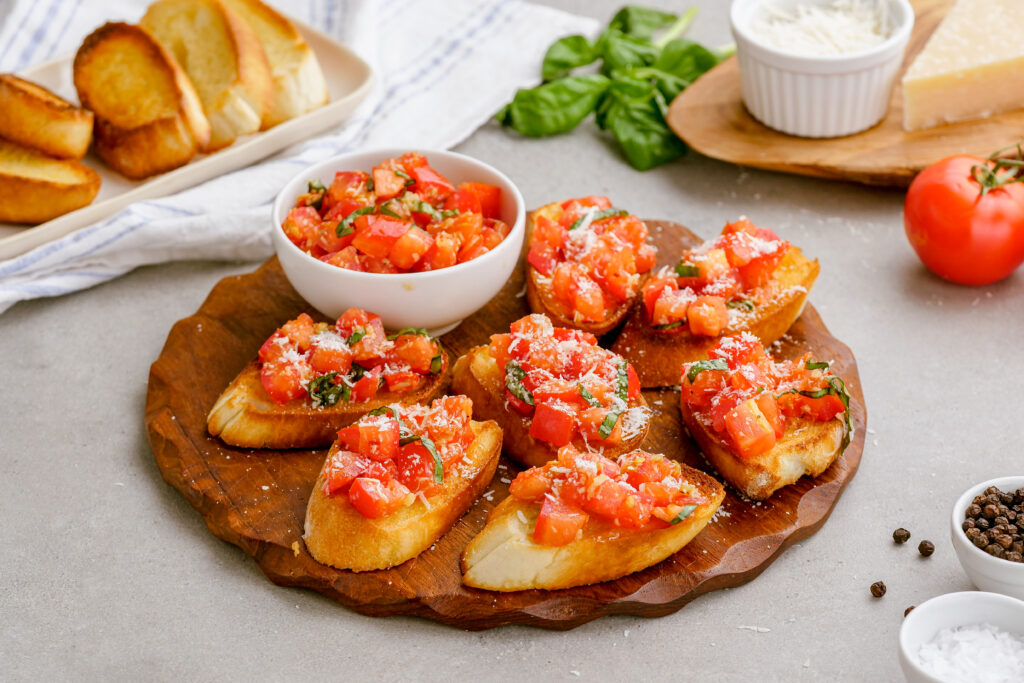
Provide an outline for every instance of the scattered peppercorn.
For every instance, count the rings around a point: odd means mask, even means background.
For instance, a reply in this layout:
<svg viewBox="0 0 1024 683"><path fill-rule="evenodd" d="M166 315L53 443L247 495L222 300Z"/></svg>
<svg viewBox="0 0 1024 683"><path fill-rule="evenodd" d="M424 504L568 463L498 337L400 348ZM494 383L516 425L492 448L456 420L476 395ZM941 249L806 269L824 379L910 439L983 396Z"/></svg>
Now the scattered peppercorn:
<svg viewBox="0 0 1024 683"><path fill-rule="evenodd" d="M904 612L904 617L905 617L910 614L909 613L915 609L915 605L910 605L912 606L907 607Z"/></svg>
<svg viewBox="0 0 1024 683"><path fill-rule="evenodd" d="M911 536L910 532L904 528L900 527L893 532L893 538L894 542L898 544L902 544L906 542Z"/></svg>
<svg viewBox="0 0 1024 683"><path fill-rule="evenodd" d="M993 486L974 498L966 510L962 528L969 541L978 548L995 557L1015 562L1024 562L1024 534L1021 529L1024 524L1018 524L1024 517L1024 487L1012 492L1005 492ZM934 546L924 540L919 546L919 550L923 556L931 555L934 550ZM927 553L925 546L928 543Z"/></svg>
<svg viewBox="0 0 1024 683"><path fill-rule="evenodd" d="M886 591L886 586L883 581L874 582L870 587L871 594L876 598L880 598L885 595Z"/></svg>
<svg viewBox="0 0 1024 683"><path fill-rule="evenodd" d="M929 557L934 553L935 547L933 543L927 540L922 540L918 547L918 549L920 554L925 557Z"/></svg>

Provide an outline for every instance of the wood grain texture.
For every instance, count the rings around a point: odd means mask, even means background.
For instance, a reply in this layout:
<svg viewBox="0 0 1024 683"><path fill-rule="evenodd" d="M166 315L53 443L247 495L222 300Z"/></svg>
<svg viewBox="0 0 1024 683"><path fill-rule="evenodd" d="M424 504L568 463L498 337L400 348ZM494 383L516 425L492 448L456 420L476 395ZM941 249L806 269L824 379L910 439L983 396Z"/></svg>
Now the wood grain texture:
<svg viewBox="0 0 1024 683"><path fill-rule="evenodd" d="M607 614L627 614L652 617L674 613L692 599L711 590L739 585L756 577L790 545L813 534L824 523L859 465L864 444L866 413L855 361L850 349L832 337L810 305L781 343L778 356L790 358L812 348L819 357L829 357L851 391L855 437L844 455L817 480L804 479L761 504L744 501L730 488L718 518L678 553L651 568L608 583L557 591L527 591L504 594L463 587L459 570L459 553L482 527L488 511L505 497L516 468L504 457L489 490L441 540L418 557L395 568L356 574L320 565L308 554L301 540L307 501L327 450L263 451L231 448L206 433L206 414L220 393L280 324L311 308L290 286L275 258L254 272L221 280L195 314L173 325L162 353L151 368L145 418L148 436L161 474L202 515L212 533L251 555L269 579L278 585L310 588L368 616L417 615L475 631L505 624L522 624L566 630ZM453 359L528 312L521 267L494 300L443 339ZM715 475L690 438L681 431L677 390L645 391L656 414L644 448L666 454ZM653 240L667 249L700 241L696 235L673 223L648 221Z"/></svg>
<svg viewBox="0 0 1024 683"><path fill-rule="evenodd" d="M741 165L796 174L851 181L873 185L907 187L918 172L930 164L953 154L970 154L984 157L1020 139L1024 126L1024 111L1009 112L988 118L948 125L907 133L902 128L902 88L897 80L887 115L879 124L864 132L840 138L822 139L801 138L774 131L755 120L743 105L738 62L734 56L700 78L673 101L667 115L669 126L693 149L707 156ZM953 4L953 0L911 0L916 17L903 68L908 66Z"/></svg>

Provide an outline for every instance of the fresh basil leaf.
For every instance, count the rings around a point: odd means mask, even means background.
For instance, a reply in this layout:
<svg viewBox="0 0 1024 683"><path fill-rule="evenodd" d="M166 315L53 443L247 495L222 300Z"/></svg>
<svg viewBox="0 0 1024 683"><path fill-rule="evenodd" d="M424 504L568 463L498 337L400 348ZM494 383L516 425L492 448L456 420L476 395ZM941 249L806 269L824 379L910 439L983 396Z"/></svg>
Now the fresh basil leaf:
<svg viewBox="0 0 1024 683"><path fill-rule="evenodd" d="M676 274L681 277L698 277L700 272L698 266L680 261L675 267Z"/></svg>
<svg viewBox="0 0 1024 683"><path fill-rule="evenodd" d="M334 383L339 373L331 372L315 378L307 384L307 392L315 408L330 407L341 401L349 401L351 394L351 388L345 383Z"/></svg>
<svg viewBox="0 0 1024 683"><path fill-rule="evenodd" d="M741 299L737 300L731 300L726 303L727 308L733 309L742 308L748 311L752 311L755 310L755 305L753 301L749 299Z"/></svg>
<svg viewBox="0 0 1024 683"><path fill-rule="evenodd" d="M674 329L680 327L687 322L684 320L669 323L656 325L653 326L653 329L658 330L667 330Z"/></svg>
<svg viewBox="0 0 1024 683"><path fill-rule="evenodd" d="M437 343L438 352L431 360L430 367L429 369L431 374L438 374L441 372L443 364L443 349L440 340L435 340Z"/></svg>
<svg viewBox="0 0 1024 683"><path fill-rule="evenodd" d="M605 76L595 74L582 76L570 76L530 89L522 89L517 92L512 101L499 115L499 120L505 125L509 125L524 135L531 137L539 137L568 132L573 129L593 111L601 96L608 87L609 81Z"/></svg>
<svg viewBox="0 0 1024 683"><path fill-rule="evenodd" d="M411 176L403 170L399 169L395 169L397 170L393 170L394 174L404 179L408 180L412 180Z"/></svg>
<svg viewBox="0 0 1024 683"><path fill-rule="evenodd" d="M403 217L389 206L392 200L388 201L378 207L378 212L382 215L401 220L403 220Z"/></svg>
<svg viewBox="0 0 1024 683"><path fill-rule="evenodd" d="M579 227L585 222L587 222L589 217L589 223L612 217L629 215L628 211L612 207L607 209L603 209L592 213L586 213L575 220L569 228L570 232Z"/></svg>
<svg viewBox="0 0 1024 683"><path fill-rule="evenodd" d="M401 336L408 335L418 335L430 338L430 336L426 329L422 328L417 328L407 327L387 336L387 340L394 340Z"/></svg>
<svg viewBox="0 0 1024 683"><path fill-rule="evenodd" d="M616 396L617 400L615 405L605 418L598 430L599 436L603 439L607 439L611 434L623 411L628 399L628 363L624 359L619 362L617 370L616 383Z"/></svg>
<svg viewBox="0 0 1024 683"><path fill-rule="evenodd" d="M843 380L836 376L827 376L828 387L814 391L808 391L793 389L789 389L777 395L777 399L787 394L796 393L809 398L817 399L831 394L839 398L844 407L845 434L841 446L841 452L845 451L851 440L853 432L852 418L850 408L850 396Z"/></svg>
<svg viewBox="0 0 1024 683"><path fill-rule="evenodd" d="M351 365L349 373L353 382L363 378L367 373L367 369L354 361Z"/></svg>
<svg viewBox="0 0 1024 683"><path fill-rule="evenodd" d="M597 407L601 407L600 402L594 397L592 393L587 390L582 384L578 384L578 390L580 395L586 402L592 406Z"/></svg>
<svg viewBox="0 0 1024 683"><path fill-rule="evenodd" d="M708 360L703 360L695 362L690 366L686 376L688 381L692 384L698 375L705 370L728 370L728 363L723 359L712 359Z"/></svg>
<svg viewBox="0 0 1024 683"><path fill-rule="evenodd" d="M646 40L629 36L616 29L608 29L602 35L599 41L602 51L602 73L609 76L616 70L638 67L649 66L655 62L659 55L659 49Z"/></svg>
<svg viewBox="0 0 1024 683"><path fill-rule="evenodd" d="M652 66L657 73L653 74L658 86L668 101L674 99L682 90L719 63L719 59L714 53L695 42L682 38L678 38L667 43Z"/></svg>
<svg viewBox="0 0 1024 683"><path fill-rule="evenodd" d="M805 369L810 370L819 370L817 369L826 370L830 367L828 362L824 362L808 361L805 366Z"/></svg>
<svg viewBox="0 0 1024 683"><path fill-rule="evenodd" d="M374 182L372 176L369 176L366 184L367 186L367 191L369 192L373 192L375 187Z"/></svg>
<svg viewBox="0 0 1024 683"><path fill-rule="evenodd" d="M358 342L365 336L366 332L365 328L361 327L356 327L353 333L346 341L348 346L352 346Z"/></svg>
<svg viewBox="0 0 1024 683"><path fill-rule="evenodd" d="M443 462L441 459L434 443L430 438L424 435L420 435L420 440L434 459L434 481L437 483L443 483Z"/></svg>
<svg viewBox="0 0 1024 683"><path fill-rule="evenodd" d="M315 179L308 182L308 194L319 194L318 198L309 205L313 206L319 212L322 208L323 201L326 194L326 188L319 179Z"/></svg>
<svg viewBox="0 0 1024 683"><path fill-rule="evenodd" d="M375 210L375 206L365 206L355 210L341 221L336 228L336 235L340 237L346 236L351 234L355 231L352 223L360 216L366 215L371 213Z"/></svg>
<svg viewBox="0 0 1024 683"><path fill-rule="evenodd" d="M689 517L698 506L692 504L683 506L677 515L670 523L671 525L677 524L682 521Z"/></svg>
<svg viewBox="0 0 1024 683"><path fill-rule="evenodd" d="M676 21L677 15L645 7L632 5L621 8L613 17L609 25L610 29L618 30L627 35L641 39L650 39L656 30L667 27Z"/></svg>
<svg viewBox="0 0 1024 683"><path fill-rule="evenodd" d="M506 365L506 370L505 383L506 387L516 398L530 406L535 405L533 395L523 386L523 380L526 376L526 372L518 362L514 360L510 360Z"/></svg>
<svg viewBox="0 0 1024 683"><path fill-rule="evenodd" d="M442 220L442 214L433 206L427 202L422 200L416 200L412 205L411 210L420 213L424 213L430 215L433 220Z"/></svg>
<svg viewBox="0 0 1024 683"><path fill-rule="evenodd" d="M549 47L545 55L542 66L542 77L544 81L552 81L566 76L575 68L591 64L598 59L599 55L587 38L581 35L570 35L559 39Z"/></svg>
<svg viewBox="0 0 1024 683"><path fill-rule="evenodd" d="M399 420L399 416L395 409L390 406L382 406L368 412L367 414L373 416L378 416L388 414L390 414L394 419Z"/></svg>
<svg viewBox="0 0 1024 683"><path fill-rule="evenodd" d="M634 169L647 170L681 157L687 150L686 146L667 125L664 118L664 113L667 108L662 94L655 89L653 99L643 102L628 102L620 100L609 108L604 117L605 124L619 143L627 160Z"/></svg>

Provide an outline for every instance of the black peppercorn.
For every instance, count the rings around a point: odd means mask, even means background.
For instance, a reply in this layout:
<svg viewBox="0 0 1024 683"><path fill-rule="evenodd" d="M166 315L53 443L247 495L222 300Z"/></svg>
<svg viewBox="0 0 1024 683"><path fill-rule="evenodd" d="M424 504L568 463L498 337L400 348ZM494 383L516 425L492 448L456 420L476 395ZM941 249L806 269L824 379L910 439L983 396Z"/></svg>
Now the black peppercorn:
<svg viewBox="0 0 1024 683"><path fill-rule="evenodd" d="M874 582L870 587L871 594L876 598L881 598L886 592L886 586L883 581Z"/></svg>
<svg viewBox="0 0 1024 683"><path fill-rule="evenodd" d="M1024 555L1020 552L1008 552L1003 558L1013 562L1024 563Z"/></svg>
<svg viewBox="0 0 1024 683"><path fill-rule="evenodd" d="M982 517L978 517L975 521L977 528L984 530L988 530L991 525L988 519Z"/></svg>
<svg viewBox="0 0 1024 683"><path fill-rule="evenodd" d="M894 542L898 544L902 544L906 542L911 536L910 532L904 528L900 527L895 530L892 535Z"/></svg>
<svg viewBox="0 0 1024 683"><path fill-rule="evenodd" d="M905 617L910 614L909 613L915 609L915 605L910 605L912 606L907 607L904 612L904 617Z"/></svg>
<svg viewBox="0 0 1024 683"><path fill-rule="evenodd" d="M995 518L998 514L998 509L995 504L991 503L987 503L982 510L982 513L985 518L991 520Z"/></svg>
<svg viewBox="0 0 1024 683"><path fill-rule="evenodd" d="M966 515L970 517L976 517L981 514L981 506L976 502L967 507Z"/></svg>
<svg viewBox="0 0 1024 683"><path fill-rule="evenodd" d="M920 554L925 557L929 557L934 553L935 547L933 543L927 540L922 540L918 547L918 549Z"/></svg>

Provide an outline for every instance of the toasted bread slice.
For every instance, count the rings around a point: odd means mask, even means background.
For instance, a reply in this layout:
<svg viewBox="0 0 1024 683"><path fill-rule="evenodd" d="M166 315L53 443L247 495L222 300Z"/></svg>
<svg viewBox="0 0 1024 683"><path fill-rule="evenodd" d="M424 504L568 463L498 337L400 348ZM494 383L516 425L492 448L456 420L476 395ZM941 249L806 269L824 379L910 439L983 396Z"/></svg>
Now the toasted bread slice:
<svg viewBox="0 0 1024 683"><path fill-rule="evenodd" d="M610 349L627 359L634 366L643 389L679 384L680 370L683 363L706 358L708 350L718 342L720 337L695 336L687 330L671 334L656 331L649 325L642 302L637 302L621 333ZM785 334L802 312L808 295L820 270L817 260L806 259L799 248L790 246L774 273L772 279L765 289L767 302L750 311L739 308L730 310L730 323L720 336L725 336L748 332L758 337L766 347Z"/></svg>
<svg viewBox="0 0 1024 683"><path fill-rule="evenodd" d="M652 566L679 551L707 525L724 498L724 487L705 473L683 465L684 479L708 502L697 507L690 516L677 524L659 530L640 530L617 527L591 516L578 538L566 545L554 547L537 544L532 537L541 505L537 503L528 503L509 496L490 512L484 527L469 543L462 554L463 583L472 587L498 591L512 591L532 589L554 590L612 580Z"/></svg>
<svg viewBox="0 0 1024 683"><path fill-rule="evenodd" d="M262 118L261 128L266 129L326 104L329 98L328 91L320 65L314 53L293 24L272 8L259 0L221 0L253 29L262 44L270 69L273 85L271 102Z"/></svg>
<svg viewBox="0 0 1024 683"><path fill-rule="evenodd" d="M269 65L259 38L248 24L218 0L159 0L149 7L139 24L152 32L161 43L179 62L195 86L212 130L206 150L212 151L232 144L237 137L259 131L262 118L270 103L272 95L272 84Z"/></svg>
<svg viewBox="0 0 1024 683"><path fill-rule="evenodd" d="M190 161L209 139L210 128L193 85L176 61L144 28L124 23L107 23L85 38L74 60L74 82L80 101L95 114L95 151L108 165L129 178L143 178L179 167Z"/></svg>
<svg viewBox="0 0 1024 683"><path fill-rule="evenodd" d="M92 139L93 123L93 113L72 104L39 85L19 78L11 74L0 74L0 137L58 158L69 159L81 159L87 151Z"/></svg>
<svg viewBox="0 0 1024 683"><path fill-rule="evenodd" d="M595 322L576 320L570 307L556 297L552 288L550 277L545 276L530 264L526 262L526 296L531 312L545 314L551 319L555 326L578 329L600 337L617 327L628 314L635 299L618 304L604 320ZM560 211L560 204L556 202L544 206L528 214L526 228L526 244L530 245L536 218L543 215L556 219ZM640 277L637 294L649 275L645 274Z"/></svg>
<svg viewBox="0 0 1024 683"><path fill-rule="evenodd" d="M0 140L0 221L20 223L41 223L87 205L94 199L100 188L101 180L96 172L75 160L61 160L52 158L32 149Z"/></svg>
<svg viewBox="0 0 1024 683"><path fill-rule="evenodd" d="M308 397L296 399L284 405L275 403L263 387L257 362L253 361L241 371L216 401L208 416L208 432L230 445L245 448L265 448L276 449L325 447L333 443L338 430L351 424L367 412L391 403L417 403L431 400L441 394L449 362L447 353L443 351L441 372L428 378L420 388L406 393L380 392L372 400L357 403L341 402L329 407L313 408Z"/></svg>
<svg viewBox="0 0 1024 683"><path fill-rule="evenodd" d="M467 396L472 400L474 417L496 420L503 430L506 453L519 462L530 467L543 465L557 456L557 447L534 438L530 434L531 420L509 409L505 404L504 379L496 362L490 355L486 345L474 348L458 359L453 369L452 390ZM627 412L622 415L624 437L621 443L603 449L603 455L613 458L620 454L636 449L646 437L650 422L650 412L642 395L629 401ZM572 444L581 450L596 450L593 446L577 439Z"/></svg>
<svg viewBox="0 0 1024 683"><path fill-rule="evenodd" d="M743 458L734 455L722 439L682 401L681 410L683 421L707 458L727 481L751 500L765 500L780 488L796 482L804 475L815 477L825 471L842 452L846 426L841 415L826 422L790 417L783 436L772 449L758 456Z"/></svg>
<svg viewBox="0 0 1024 683"><path fill-rule="evenodd" d="M502 431L494 421L471 422L475 437L462 461L446 474L441 492L427 499L419 498L413 503L388 516L374 519L366 518L353 507L346 496L328 497L323 493L324 474L322 470L316 481L308 504L304 529L305 544L311 555L320 563L357 572L388 568L412 559L428 548L462 516L484 491L494 476L501 453Z"/></svg>

